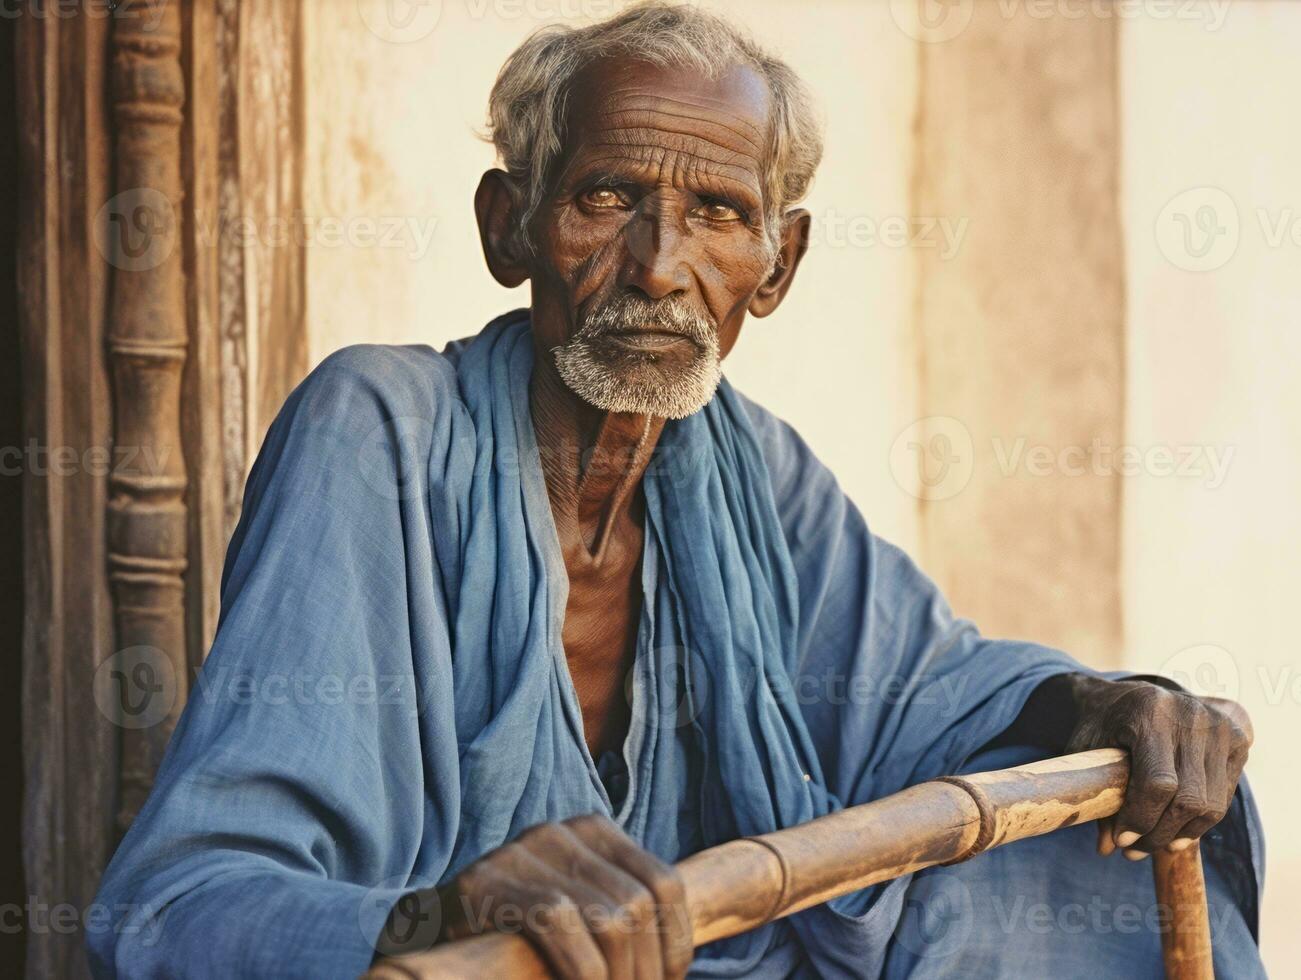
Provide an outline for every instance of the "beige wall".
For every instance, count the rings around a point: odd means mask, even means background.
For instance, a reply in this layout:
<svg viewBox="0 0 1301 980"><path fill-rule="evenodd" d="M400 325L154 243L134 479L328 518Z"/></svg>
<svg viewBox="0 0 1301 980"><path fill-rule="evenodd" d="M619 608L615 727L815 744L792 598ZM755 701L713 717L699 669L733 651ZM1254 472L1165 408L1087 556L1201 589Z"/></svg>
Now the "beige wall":
<svg viewBox="0 0 1301 980"><path fill-rule="evenodd" d="M1148 465L1126 481L1124 534L1127 664L1167 672L1192 686L1240 698L1254 718L1258 744L1248 767L1270 833L1264 941L1272 976L1300 976L1301 842L1288 824L1301 809L1301 791L1289 753L1301 735L1301 666L1293 617L1301 582L1301 136L1290 100L1301 87L1301 3L1235 3L1219 30L1208 30L1209 21L1134 21L1125 25L1122 48L1129 325L1128 440L1142 450L1171 446L1197 465L1190 476L1169 475L1164 465Z"/></svg>
<svg viewBox="0 0 1301 980"><path fill-rule="evenodd" d="M914 320L921 347L919 416L914 447L923 448L931 483L923 494L921 560L958 609L992 635L1030 638L1067 650L1097 667L1119 666L1121 623L1119 514L1122 484L1117 473L1082 463L1092 444L1116 446L1122 438L1124 310L1122 237L1116 188L1119 152L1116 81L1116 25L1100 18L1006 16L1004 5L976 4L963 30L952 37L921 34L915 210L966 227L962 246L953 256L918 248L919 284Z"/></svg>

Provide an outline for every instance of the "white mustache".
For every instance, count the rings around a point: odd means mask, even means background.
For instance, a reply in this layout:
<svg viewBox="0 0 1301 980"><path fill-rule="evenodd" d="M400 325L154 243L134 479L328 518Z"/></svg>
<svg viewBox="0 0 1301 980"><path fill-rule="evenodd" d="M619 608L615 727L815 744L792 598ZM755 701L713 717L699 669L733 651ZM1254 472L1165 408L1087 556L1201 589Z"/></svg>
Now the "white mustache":
<svg viewBox="0 0 1301 980"><path fill-rule="evenodd" d="M584 318L575 339L590 339L609 333L637 329L647 330L654 329L681 335L703 344L714 338L716 327L712 320L689 307L683 301L669 300L653 303L630 297L620 297L603 304Z"/></svg>

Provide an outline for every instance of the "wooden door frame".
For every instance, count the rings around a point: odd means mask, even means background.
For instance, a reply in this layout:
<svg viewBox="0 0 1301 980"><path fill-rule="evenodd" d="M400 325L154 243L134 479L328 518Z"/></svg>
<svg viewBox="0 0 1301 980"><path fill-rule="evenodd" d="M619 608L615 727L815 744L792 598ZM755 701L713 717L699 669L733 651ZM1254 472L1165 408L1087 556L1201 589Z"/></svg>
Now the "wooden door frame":
<svg viewBox="0 0 1301 980"><path fill-rule="evenodd" d="M86 975L83 932L103 868L146 793L170 728L215 630L221 565L249 464L270 414L306 370L302 244L252 251L228 230L250 215L262 221L293 212L301 198L301 45L299 0L157 0L76 6L31 0L12 21L18 142L17 296L22 446L32 446L22 469L22 846L26 893L46 911L26 922L28 977ZM151 671L170 672L168 709L138 728L105 704L105 677L138 664L141 649ZM54 927L48 910L70 907L75 929ZM122 235L133 227L147 231L132 249Z"/></svg>

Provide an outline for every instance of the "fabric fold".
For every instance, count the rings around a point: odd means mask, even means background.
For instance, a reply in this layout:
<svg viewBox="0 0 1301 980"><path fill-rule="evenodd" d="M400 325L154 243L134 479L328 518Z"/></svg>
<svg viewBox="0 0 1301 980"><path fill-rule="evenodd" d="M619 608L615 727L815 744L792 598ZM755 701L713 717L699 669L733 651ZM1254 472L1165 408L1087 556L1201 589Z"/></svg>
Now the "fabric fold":
<svg viewBox="0 0 1301 980"><path fill-rule="evenodd" d="M367 965L388 909L405 892L444 881L534 824L595 812L614 816L638 842L668 862L737 836L763 834L957 770L1014 719L1034 687L1052 674L1083 669L1063 653L1032 644L989 640L951 613L935 588L899 550L875 537L826 469L791 429L723 383L706 409L666 426L647 474L643 608L632 680L632 725L623 749L628 788L616 815L587 745L561 639L568 585L530 416L529 387L534 355L527 311L515 311L439 354L426 347L352 347L327 358L292 394L270 430L248 483L242 516L226 558L220 627L148 800L103 877L99 901L115 910L109 927L88 936L97 976L354 976ZM852 895L699 951L692 973L702 976L879 976L911 886L908 879ZM309 696L279 697L277 677Z"/></svg>

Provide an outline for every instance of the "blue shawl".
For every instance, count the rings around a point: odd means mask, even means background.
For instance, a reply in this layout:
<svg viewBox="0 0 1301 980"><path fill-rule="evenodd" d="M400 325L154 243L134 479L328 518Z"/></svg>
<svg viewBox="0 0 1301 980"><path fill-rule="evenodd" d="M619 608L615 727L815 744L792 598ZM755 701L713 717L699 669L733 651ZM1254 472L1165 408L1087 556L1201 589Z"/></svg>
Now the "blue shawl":
<svg viewBox="0 0 1301 980"><path fill-rule="evenodd" d="M933 586L900 551L873 536L831 476L792 430L724 384L704 411L667 425L647 475L643 605L632 682L632 723L623 749L629 783L616 811L588 750L561 640L568 585L535 443L528 398L533 352L526 311L516 311L440 355L426 347L350 347L326 359L287 400L253 468L224 571L220 626L147 802L106 872L99 899L113 910L111 925L88 935L93 967L99 975L354 976L366 967L391 904L412 888L439 883L535 823L606 812L644 846L669 861L725 840L790 826L955 770L1014 719L1033 687L1054 673L1082 669L1064 654L1031 644L987 640L950 613ZM877 976L908 885L902 878L700 950L692 972L702 976L784 975L809 967L821 975Z"/></svg>

